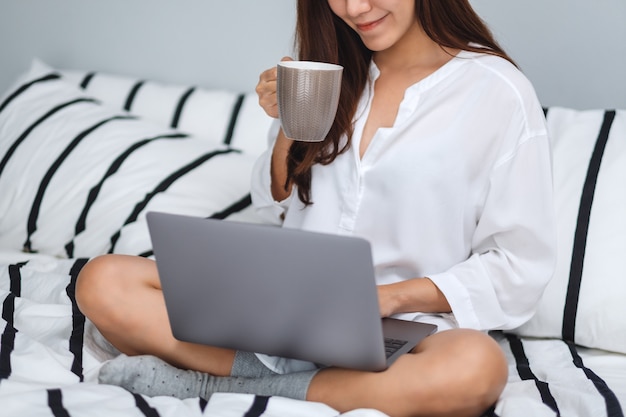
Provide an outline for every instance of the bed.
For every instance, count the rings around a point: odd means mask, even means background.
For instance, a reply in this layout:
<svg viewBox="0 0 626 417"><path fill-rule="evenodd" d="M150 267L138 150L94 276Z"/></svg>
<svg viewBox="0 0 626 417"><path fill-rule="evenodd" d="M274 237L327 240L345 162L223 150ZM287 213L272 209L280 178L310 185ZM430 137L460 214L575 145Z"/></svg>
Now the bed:
<svg viewBox="0 0 626 417"><path fill-rule="evenodd" d="M137 60L133 69L93 62L79 64L42 50L32 52L0 94L0 321L0 416L200 416L336 416L341 414L322 404L275 397L220 393L207 400L138 396L118 387L96 384L97 369L116 354L77 307L73 293L77 275L88 259L102 253L125 253L153 257L144 214L151 209L233 221L264 222L251 207L248 178L256 157L264 150L271 121L257 105L252 83L234 85L232 81L188 83L153 72L143 74ZM623 318L626 293L626 216L626 106L575 108L548 103L545 108L553 149L559 247L556 272L532 320L516 331L491 333L505 351L509 364L509 381L499 401L484 416L515 417L542 416L622 417L626 398L626 323ZM384 416L376 410L361 409L342 414L357 417ZM13 8L14 17L27 12L18 5ZM80 9L79 2L67 1L62 4ZM120 12L121 3L112 1L109 6ZM279 22L286 16L273 16Z"/></svg>

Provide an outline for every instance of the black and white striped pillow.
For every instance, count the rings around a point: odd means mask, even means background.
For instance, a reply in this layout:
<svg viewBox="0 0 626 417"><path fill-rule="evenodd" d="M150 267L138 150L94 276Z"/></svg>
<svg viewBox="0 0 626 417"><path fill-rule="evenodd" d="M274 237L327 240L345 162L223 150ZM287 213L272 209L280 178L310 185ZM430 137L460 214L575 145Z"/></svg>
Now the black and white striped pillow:
<svg viewBox="0 0 626 417"><path fill-rule="evenodd" d="M109 252L151 255L151 246L144 216L147 210L167 211L200 216L256 221L250 206L249 193L249 179L255 157L223 144L225 138L199 138L148 122L129 113L112 109L79 88L65 81L61 75L40 64L35 64L0 101L0 249L21 249L65 257L87 257ZM215 116L217 124L231 119L231 114Z"/></svg>
<svg viewBox="0 0 626 417"><path fill-rule="evenodd" d="M626 294L626 110L594 110L580 111L563 108L550 108L547 113L548 125L553 146L554 176L559 247L556 272L543 297L536 315L517 332L522 335L559 338L584 346L626 353L626 322L624 318Z"/></svg>
<svg viewBox="0 0 626 417"><path fill-rule="evenodd" d="M92 71L61 70L62 77L84 89L88 94L117 109L128 111L147 120L203 138L225 138L229 145L251 154L258 155L265 150L267 143L267 135L273 119L266 115L258 103L258 98L255 92L235 92L223 89L210 89L193 86L172 84L126 76Z"/></svg>

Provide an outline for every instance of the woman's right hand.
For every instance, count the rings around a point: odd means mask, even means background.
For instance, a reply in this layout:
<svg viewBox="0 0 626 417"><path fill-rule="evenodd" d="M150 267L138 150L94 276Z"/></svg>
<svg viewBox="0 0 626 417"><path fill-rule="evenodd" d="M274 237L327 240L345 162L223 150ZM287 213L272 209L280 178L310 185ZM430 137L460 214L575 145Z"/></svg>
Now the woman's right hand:
<svg viewBox="0 0 626 417"><path fill-rule="evenodd" d="M293 141L285 137L282 129L280 129L273 148L271 164L271 191L273 198L277 201L281 201L287 198L291 192L291 186L285 186L287 179L287 157ZM275 118L279 117L277 102L277 66L261 72L256 90L259 100L259 104L270 117ZM294 59L285 56L281 61L289 61Z"/></svg>
<svg viewBox="0 0 626 417"><path fill-rule="evenodd" d="M264 71L260 74L259 81L255 89L259 99L259 104L270 117L275 118L279 118L277 103L277 97L276 93L277 89L277 68L274 67ZM289 57L285 57L280 61L290 61L294 59Z"/></svg>

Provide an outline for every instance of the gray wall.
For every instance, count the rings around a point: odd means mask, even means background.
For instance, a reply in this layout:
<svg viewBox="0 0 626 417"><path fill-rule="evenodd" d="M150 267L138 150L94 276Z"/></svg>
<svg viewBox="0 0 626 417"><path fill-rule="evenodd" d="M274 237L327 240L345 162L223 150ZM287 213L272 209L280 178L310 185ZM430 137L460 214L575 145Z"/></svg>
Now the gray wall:
<svg viewBox="0 0 626 417"><path fill-rule="evenodd" d="M249 90L256 85L260 71L273 65L284 55L291 51L295 9L293 0L0 0L0 90L4 90L19 72L23 71L34 55L59 68L94 69L168 81Z"/></svg>
<svg viewBox="0 0 626 417"><path fill-rule="evenodd" d="M489 24L500 41L535 85L543 104L569 106L577 108L626 108L626 0L472 0L474 7Z"/></svg>
<svg viewBox="0 0 626 417"><path fill-rule="evenodd" d="M4 91L17 74L25 69L34 55L53 65L62 68L94 69L167 81L241 90L253 90L260 72L291 52L295 0L0 0L0 91ZM626 23L626 0L471 0L474 5L535 85L543 104L569 106L578 108L607 107L626 108Z"/></svg>

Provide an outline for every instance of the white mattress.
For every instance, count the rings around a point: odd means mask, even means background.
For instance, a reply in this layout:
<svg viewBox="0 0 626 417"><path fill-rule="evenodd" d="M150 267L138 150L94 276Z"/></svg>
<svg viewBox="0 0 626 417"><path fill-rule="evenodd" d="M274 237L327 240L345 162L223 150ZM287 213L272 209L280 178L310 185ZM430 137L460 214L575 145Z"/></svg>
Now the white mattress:
<svg viewBox="0 0 626 417"><path fill-rule="evenodd" d="M0 348L0 416L48 416L53 415L88 416L196 416L200 415L223 416L335 416L341 414L322 404L294 400L278 397L259 397L241 394L216 394L207 402L200 399L179 400L167 397L151 398L132 394L119 387L96 384L96 377L100 365L111 356L99 334L78 311L73 300L72 268L80 264L81 260L62 260L46 256L0 251L0 299L4 303L0 328L3 333ZM530 339L496 333L495 337L506 353L510 364L509 383L495 408L487 412L485 416L516 417L541 416L623 417L623 406L626 402L626 355L570 346L562 341ZM344 414L357 417L382 416L377 410L361 409ZM21 267L9 265L25 261L28 257L29 262Z"/></svg>

